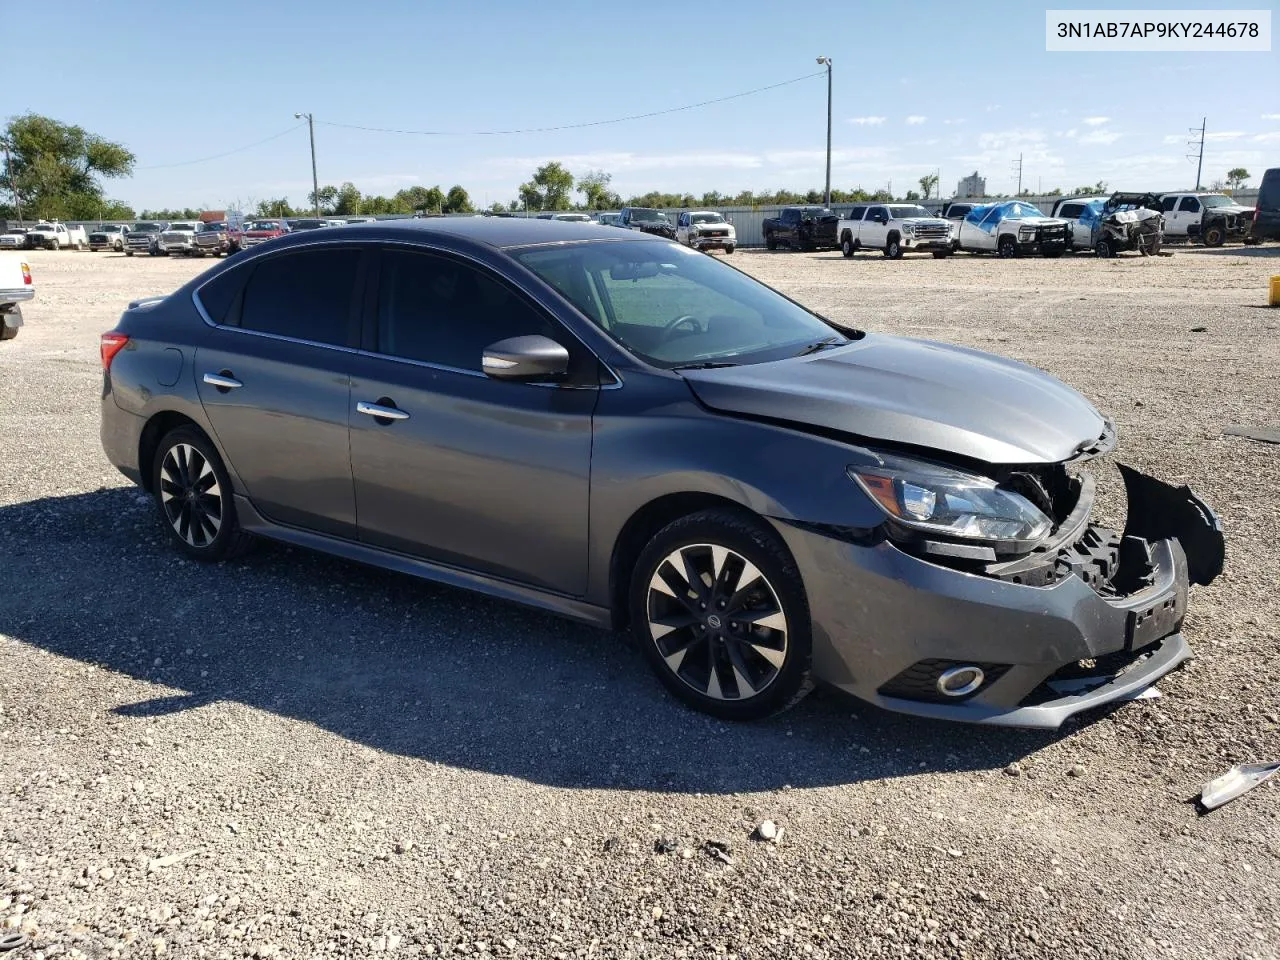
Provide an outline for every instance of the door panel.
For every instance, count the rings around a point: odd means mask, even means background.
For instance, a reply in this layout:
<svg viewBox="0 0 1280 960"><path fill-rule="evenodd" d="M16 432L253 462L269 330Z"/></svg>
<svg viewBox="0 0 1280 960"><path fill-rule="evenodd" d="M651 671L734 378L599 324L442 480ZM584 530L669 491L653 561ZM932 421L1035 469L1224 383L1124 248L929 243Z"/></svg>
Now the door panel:
<svg viewBox="0 0 1280 960"><path fill-rule="evenodd" d="M350 408L351 452L361 541L572 595L582 595L586 590L588 513L592 417L599 390L566 389L497 381L483 376L364 354L355 357ZM356 411L359 401L394 405L409 418L387 422Z"/></svg>
<svg viewBox="0 0 1280 960"><path fill-rule="evenodd" d="M200 399L221 446L257 509L273 521L355 539L355 505L348 448L349 366L354 354L339 349L276 339L229 328L217 328L195 354L195 371ZM221 390L203 380L205 374L225 375L243 386Z"/></svg>

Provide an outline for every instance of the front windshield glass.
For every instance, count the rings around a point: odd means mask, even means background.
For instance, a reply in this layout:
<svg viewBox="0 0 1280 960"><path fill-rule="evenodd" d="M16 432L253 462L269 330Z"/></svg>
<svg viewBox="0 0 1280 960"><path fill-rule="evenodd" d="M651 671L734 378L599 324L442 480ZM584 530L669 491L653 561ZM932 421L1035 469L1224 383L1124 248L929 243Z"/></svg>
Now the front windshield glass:
<svg viewBox="0 0 1280 960"><path fill-rule="evenodd" d="M713 213L698 213L690 215L690 222L693 224L715 224L727 222L721 214L712 212Z"/></svg>
<svg viewBox="0 0 1280 960"><path fill-rule="evenodd" d="M137 223L133 228L133 232L156 232L160 230L159 225L154 223Z"/></svg>
<svg viewBox="0 0 1280 960"><path fill-rule="evenodd" d="M631 215L631 219L638 222L661 221L666 221L668 219L664 213L653 209L637 208L633 208Z"/></svg>
<svg viewBox="0 0 1280 960"><path fill-rule="evenodd" d="M932 216L927 209L917 205L895 205L889 207L891 217L895 219L914 218L928 218Z"/></svg>
<svg viewBox="0 0 1280 960"><path fill-rule="evenodd" d="M516 258L573 303L580 311L630 351L656 365L668 368L709 363L731 365L779 359L808 352L824 343L845 343L847 339L818 317L741 272L699 252L670 244L625 241L539 247L514 254Z"/></svg>
<svg viewBox="0 0 1280 960"><path fill-rule="evenodd" d="M195 225L190 223L175 223L170 225L169 230L172 231L195 231Z"/></svg>
<svg viewBox="0 0 1280 960"><path fill-rule="evenodd" d="M1209 208L1231 205L1235 202L1232 199L1223 195L1212 195L1210 196L1204 196L1199 198L1204 207Z"/></svg>
<svg viewBox="0 0 1280 960"><path fill-rule="evenodd" d="M271 231L280 229L278 222L262 220L252 221L246 229L253 231Z"/></svg>

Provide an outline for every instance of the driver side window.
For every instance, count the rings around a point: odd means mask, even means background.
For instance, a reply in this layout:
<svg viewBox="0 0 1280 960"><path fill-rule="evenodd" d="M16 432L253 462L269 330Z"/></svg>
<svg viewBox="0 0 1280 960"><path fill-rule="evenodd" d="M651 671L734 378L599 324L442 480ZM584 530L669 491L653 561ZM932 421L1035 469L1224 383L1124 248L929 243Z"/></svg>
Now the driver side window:
<svg viewBox="0 0 1280 960"><path fill-rule="evenodd" d="M467 264L443 256L391 249L382 252L378 303L377 350L383 354L467 371L482 372L481 357L484 349L498 340L539 333L568 345L567 339L546 316L496 278Z"/></svg>
<svg viewBox="0 0 1280 960"><path fill-rule="evenodd" d="M1197 198L1193 197L1184 197L1180 203L1178 209L1183 212L1189 212L1194 213L1199 211L1201 206Z"/></svg>

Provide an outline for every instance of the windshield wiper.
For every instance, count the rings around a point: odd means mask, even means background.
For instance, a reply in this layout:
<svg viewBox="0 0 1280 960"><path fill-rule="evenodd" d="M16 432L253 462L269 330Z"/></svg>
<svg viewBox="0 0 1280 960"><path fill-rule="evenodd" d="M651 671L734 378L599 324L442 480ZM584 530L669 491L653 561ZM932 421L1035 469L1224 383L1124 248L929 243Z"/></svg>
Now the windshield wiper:
<svg viewBox="0 0 1280 960"><path fill-rule="evenodd" d="M837 336L825 338L810 344L805 347L798 353L794 356L805 356L831 346L842 345L842 341L846 339L842 336Z"/></svg>
<svg viewBox="0 0 1280 960"><path fill-rule="evenodd" d="M695 370L724 368L738 366L739 364L728 361L704 361L678 365L670 368L674 370Z"/></svg>

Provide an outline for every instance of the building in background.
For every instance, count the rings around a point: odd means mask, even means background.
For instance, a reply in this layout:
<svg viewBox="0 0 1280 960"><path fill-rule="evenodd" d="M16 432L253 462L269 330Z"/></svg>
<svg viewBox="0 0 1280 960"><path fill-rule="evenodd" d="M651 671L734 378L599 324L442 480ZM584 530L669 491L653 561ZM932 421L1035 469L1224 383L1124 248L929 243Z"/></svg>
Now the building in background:
<svg viewBox="0 0 1280 960"><path fill-rule="evenodd" d="M959 198L976 197L986 197L986 183L985 178L979 176L977 170L974 173L959 180L955 196Z"/></svg>

